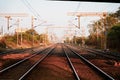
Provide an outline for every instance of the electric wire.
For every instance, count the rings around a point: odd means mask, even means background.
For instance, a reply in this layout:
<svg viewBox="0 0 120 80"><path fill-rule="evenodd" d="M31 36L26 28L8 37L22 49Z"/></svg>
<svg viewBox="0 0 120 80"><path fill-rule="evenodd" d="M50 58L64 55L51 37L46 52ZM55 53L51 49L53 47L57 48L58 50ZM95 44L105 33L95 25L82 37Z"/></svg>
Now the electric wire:
<svg viewBox="0 0 120 80"><path fill-rule="evenodd" d="M72 26L78 27L78 25L74 24L73 21L75 20L73 15L71 18L70 16L69 25L74 25ZM79 2L74 12L77 12L78 11L80 6L80 2ZM75 13L72 14L75 15Z"/></svg>
<svg viewBox="0 0 120 80"><path fill-rule="evenodd" d="M35 10L27 0L21 0L24 4L34 15L35 16L38 18L41 18L39 13Z"/></svg>

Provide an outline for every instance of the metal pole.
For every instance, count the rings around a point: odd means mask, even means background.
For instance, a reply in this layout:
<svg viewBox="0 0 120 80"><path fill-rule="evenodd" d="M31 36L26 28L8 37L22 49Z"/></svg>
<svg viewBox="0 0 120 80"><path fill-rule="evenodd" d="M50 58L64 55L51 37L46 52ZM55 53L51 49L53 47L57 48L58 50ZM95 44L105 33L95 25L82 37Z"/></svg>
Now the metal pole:
<svg viewBox="0 0 120 80"><path fill-rule="evenodd" d="M1 26L1 35L3 38L4 35L4 31L3 33L4 29L3 31L3 26Z"/></svg>
<svg viewBox="0 0 120 80"><path fill-rule="evenodd" d="M34 31L32 35L33 35L32 38L33 36L32 47L34 47Z"/></svg>
<svg viewBox="0 0 120 80"><path fill-rule="evenodd" d="M76 39L76 35L75 38L75 44L77 44Z"/></svg>
<svg viewBox="0 0 120 80"><path fill-rule="evenodd" d="M18 46L18 31L17 33L17 48ZM16 29L16 31L17 31L17 30Z"/></svg>
<svg viewBox="0 0 120 80"><path fill-rule="evenodd" d="M8 32L7 32L9 35L9 21L11 17L9 16L5 16L6 19L7 17L7 26Z"/></svg>
<svg viewBox="0 0 120 80"><path fill-rule="evenodd" d="M106 50L106 23L104 17L103 19L103 42L102 40L103 44L103 49Z"/></svg>
<svg viewBox="0 0 120 80"><path fill-rule="evenodd" d="M22 44L22 27L21 29L21 46Z"/></svg>
<svg viewBox="0 0 120 80"><path fill-rule="evenodd" d="M76 37L77 39L76 34L77 31L75 29L75 45L76 43Z"/></svg>
<svg viewBox="0 0 120 80"><path fill-rule="evenodd" d="M80 30L80 16L76 16L78 17L78 27Z"/></svg>
<svg viewBox="0 0 120 80"><path fill-rule="evenodd" d="M33 31L34 23L34 17L32 15L31 24L32 29ZM34 32L32 32L32 48L34 45Z"/></svg>
<svg viewBox="0 0 120 80"><path fill-rule="evenodd" d="M106 18L107 14L105 13L103 13L104 21L104 34L105 38L103 39L105 39L104 43L105 41L104 46L105 51L107 48L107 16Z"/></svg>
<svg viewBox="0 0 120 80"><path fill-rule="evenodd" d="M7 17L7 27L9 31L9 19L12 17L8 16L5 16L6 19Z"/></svg>
<svg viewBox="0 0 120 80"><path fill-rule="evenodd" d="M46 34L44 37L45 39L45 41L44 41L46 45Z"/></svg>
<svg viewBox="0 0 120 80"><path fill-rule="evenodd" d="M105 46L104 48L106 51L107 47L107 17L105 20Z"/></svg>
<svg viewBox="0 0 120 80"><path fill-rule="evenodd" d="M104 43L103 38L104 33L103 35L103 30L102 28L102 32L100 36L100 42L101 44L100 45L102 50L104 46L103 43L104 45L103 41ZM105 22L103 20L103 16L100 17L102 22L101 23ZM102 23L101 27L105 26L103 25Z"/></svg>
<svg viewBox="0 0 120 80"><path fill-rule="evenodd" d="M18 18L17 23L18 23L16 33L17 31L17 48L18 46L18 42L19 36L18 32L19 34L18 30L19 32L19 20Z"/></svg>
<svg viewBox="0 0 120 80"><path fill-rule="evenodd" d="M96 31L97 37L96 44L98 48L98 21L97 23Z"/></svg>

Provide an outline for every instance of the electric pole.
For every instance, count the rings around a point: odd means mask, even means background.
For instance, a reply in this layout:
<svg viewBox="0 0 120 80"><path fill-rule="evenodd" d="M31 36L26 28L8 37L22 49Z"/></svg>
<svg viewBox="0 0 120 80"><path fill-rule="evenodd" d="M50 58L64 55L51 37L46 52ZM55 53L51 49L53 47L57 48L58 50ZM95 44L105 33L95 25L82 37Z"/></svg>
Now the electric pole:
<svg viewBox="0 0 120 80"><path fill-rule="evenodd" d="M9 31L9 21L11 17L9 16L5 16L6 19L7 17L7 28Z"/></svg>
<svg viewBox="0 0 120 80"><path fill-rule="evenodd" d="M21 47L22 45L22 27L21 29Z"/></svg>
<svg viewBox="0 0 120 80"><path fill-rule="evenodd" d="M19 36L19 22L20 22L18 18L17 23L17 32L16 30L17 36L17 46L18 48L18 44Z"/></svg>
<svg viewBox="0 0 120 80"><path fill-rule="evenodd" d="M31 19L31 23L32 31L32 48L34 45L34 31L33 33L34 27L34 17L32 15Z"/></svg>
<svg viewBox="0 0 120 80"><path fill-rule="evenodd" d="M106 17L107 13L105 12L68 12L67 15L70 16L77 16L78 18L78 27L80 30L80 17L89 16L95 16ZM104 49L106 49L107 41L107 34L105 34L105 38ZM106 31L106 29L104 30ZM105 27L106 27L106 26L105 25ZM105 32L105 33L106 33L107 32ZM97 34L98 36L98 33ZM84 44L84 41L83 42Z"/></svg>
<svg viewBox="0 0 120 80"><path fill-rule="evenodd" d="M78 16L78 27L80 30L80 16L78 14L77 18Z"/></svg>

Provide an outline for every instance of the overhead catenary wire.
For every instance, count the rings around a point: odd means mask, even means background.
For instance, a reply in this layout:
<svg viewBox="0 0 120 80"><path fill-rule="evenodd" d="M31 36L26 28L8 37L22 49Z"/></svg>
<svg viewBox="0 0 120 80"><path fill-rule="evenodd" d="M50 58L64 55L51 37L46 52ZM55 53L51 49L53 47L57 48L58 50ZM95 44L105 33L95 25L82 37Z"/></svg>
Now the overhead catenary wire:
<svg viewBox="0 0 120 80"><path fill-rule="evenodd" d="M77 7L75 11L79 11L78 10L80 6L80 2L79 2Z"/></svg>
<svg viewBox="0 0 120 80"><path fill-rule="evenodd" d="M40 16L40 15L31 5L27 0L25 0L31 8L34 12L35 11L36 14L39 18Z"/></svg>
<svg viewBox="0 0 120 80"><path fill-rule="evenodd" d="M27 0L21 0L24 5L30 10L30 13L31 11L36 18L38 18L36 19L40 21L38 22L42 22L40 24L44 22L45 21L47 20L43 20L39 13L37 12ZM36 27L36 26L35 25L35 27Z"/></svg>
<svg viewBox="0 0 120 80"><path fill-rule="evenodd" d="M79 2L75 10L73 11L76 12L78 11L80 6L80 2ZM72 16L70 20L71 20L71 22L75 19L71 19L73 18ZM74 14L75 14L75 13L74 12Z"/></svg>
<svg viewBox="0 0 120 80"><path fill-rule="evenodd" d="M75 17L71 17L69 21L71 25L73 25L77 27L79 27L77 25L72 22L76 19L72 19ZM78 11L80 6L80 2L79 2L75 10L73 11L76 12ZM75 15L75 14L76 13L72 14ZM80 25L79 23L78 25Z"/></svg>
<svg viewBox="0 0 120 80"><path fill-rule="evenodd" d="M21 0L28 9L32 12L35 17L40 18L41 18L40 14L35 10L27 0Z"/></svg>

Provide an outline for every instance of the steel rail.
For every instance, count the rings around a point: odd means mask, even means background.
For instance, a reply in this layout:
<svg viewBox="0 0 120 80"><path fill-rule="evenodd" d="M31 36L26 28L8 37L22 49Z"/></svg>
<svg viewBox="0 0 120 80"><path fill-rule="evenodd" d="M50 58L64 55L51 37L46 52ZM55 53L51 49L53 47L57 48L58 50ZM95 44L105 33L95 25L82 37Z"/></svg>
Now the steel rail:
<svg viewBox="0 0 120 80"><path fill-rule="evenodd" d="M67 58L69 64L72 69L75 76L77 80L81 80L80 79L75 69L75 68L72 63L68 55L67 54L67 53L63 47L62 45L62 48Z"/></svg>
<svg viewBox="0 0 120 80"><path fill-rule="evenodd" d="M119 59L120 59L119 56L120 58L120 56L115 55L111 54L109 54L106 52L98 50L87 48L83 48L87 50L87 51L91 51L97 53L101 53L107 56L116 57Z"/></svg>
<svg viewBox="0 0 120 80"><path fill-rule="evenodd" d="M95 49L80 47L82 48L93 54L93 53L97 55L99 55L105 58L110 59L117 61L120 60L119 56L117 56L110 54L105 54L107 53L99 50L95 50ZM101 53L102 53L102 54L101 55Z"/></svg>
<svg viewBox="0 0 120 80"><path fill-rule="evenodd" d="M78 56L81 58L79 59L81 59L87 63L98 71L106 78L109 80L116 80L114 78L109 75L99 68L89 61L82 56L78 53L70 48L71 47L65 46Z"/></svg>
<svg viewBox="0 0 120 80"><path fill-rule="evenodd" d="M88 52L96 54L107 58L117 60L114 56L112 56L104 54L105 55L101 54L100 53L102 52L98 52L91 50L87 50Z"/></svg>
<svg viewBox="0 0 120 80"><path fill-rule="evenodd" d="M32 47L34 48L30 48L20 49L13 49L5 51L0 53L0 55L4 54L13 53L18 53L25 52L25 51L37 48L39 47Z"/></svg>
<svg viewBox="0 0 120 80"><path fill-rule="evenodd" d="M46 53L46 55L41 58L28 70L17 80L21 80L25 78L25 76L27 76L35 67L47 57L55 48L56 47L53 48Z"/></svg>
<svg viewBox="0 0 120 80"><path fill-rule="evenodd" d="M120 55L111 54L107 54L110 52L106 52L102 50L100 50L89 48L81 47L84 49L91 50L95 52L104 53L102 54L108 55L114 57L116 57L120 59Z"/></svg>
<svg viewBox="0 0 120 80"><path fill-rule="evenodd" d="M8 69L12 68L17 65L18 65L23 62L35 56L44 51L48 49L50 47L46 48L40 51L36 52L33 53L33 55L26 57L26 58L19 61L5 68L1 70L0 69L0 73L1 73L8 70Z"/></svg>
<svg viewBox="0 0 120 80"><path fill-rule="evenodd" d="M11 50L5 51L0 53L0 55L9 53L16 52L23 52L27 49L14 49L16 50Z"/></svg>
<svg viewBox="0 0 120 80"><path fill-rule="evenodd" d="M15 52L20 53L18 52L23 52L31 49L35 49L33 48L27 48L25 49L13 49L5 51L0 53L0 55L10 53Z"/></svg>
<svg viewBox="0 0 120 80"><path fill-rule="evenodd" d="M106 54L106 53L102 51L98 51L94 49L84 48L82 49L84 49L93 54L93 53L97 55L103 56L103 57L117 61L120 60L119 56L117 56L113 55L113 56L110 54ZM100 54L101 52L102 54ZM103 54L103 53L104 53L105 54Z"/></svg>

